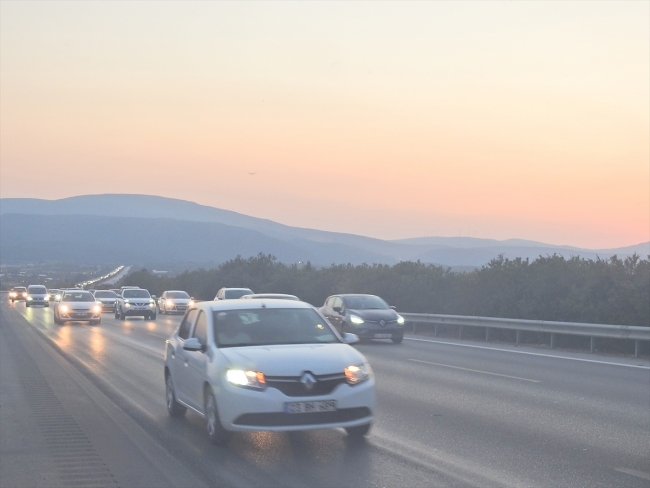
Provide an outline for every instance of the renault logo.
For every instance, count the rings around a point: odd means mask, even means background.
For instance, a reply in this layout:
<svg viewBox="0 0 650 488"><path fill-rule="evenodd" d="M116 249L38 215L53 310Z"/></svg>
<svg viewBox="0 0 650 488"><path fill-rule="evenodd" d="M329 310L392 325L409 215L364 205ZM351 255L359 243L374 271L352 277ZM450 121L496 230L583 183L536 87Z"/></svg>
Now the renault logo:
<svg viewBox="0 0 650 488"><path fill-rule="evenodd" d="M302 383L307 391L311 391L316 383L317 381L311 373L306 372L301 376L300 381L300 383Z"/></svg>

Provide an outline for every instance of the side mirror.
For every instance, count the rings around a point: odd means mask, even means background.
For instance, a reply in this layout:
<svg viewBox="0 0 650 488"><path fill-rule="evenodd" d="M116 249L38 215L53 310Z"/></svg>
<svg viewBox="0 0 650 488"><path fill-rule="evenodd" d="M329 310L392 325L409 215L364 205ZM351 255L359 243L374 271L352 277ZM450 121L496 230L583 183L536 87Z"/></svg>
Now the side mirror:
<svg viewBox="0 0 650 488"><path fill-rule="evenodd" d="M353 344L359 342L359 338L356 334L350 333L344 333L343 335L343 339L346 344Z"/></svg>
<svg viewBox="0 0 650 488"><path fill-rule="evenodd" d="M393 306L388 307L393 310L396 310L396 308L397 307Z"/></svg>
<svg viewBox="0 0 650 488"><path fill-rule="evenodd" d="M332 310L336 312L337 313L341 314L342 312L342 307L334 306L336 307L332 307Z"/></svg>
<svg viewBox="0 0 650 488"><path fill-rule="evenodd" d="M151 298L155 300L157 299L156 295L152 295Z"/></svg>
<svg viewBox="0 0 650 488"><path fill-rule="evenodd" d="M193 300L191 301L195 300L194 297L190 297L190 300Z"/></svg>
<svg viewBox="0 0 650 488"><path fill-rule="evenodd" d="M183 346L183 349L189 351L203 351L203 346L199 341L197 338L190 338L185 341L185 342Z"/></svg>

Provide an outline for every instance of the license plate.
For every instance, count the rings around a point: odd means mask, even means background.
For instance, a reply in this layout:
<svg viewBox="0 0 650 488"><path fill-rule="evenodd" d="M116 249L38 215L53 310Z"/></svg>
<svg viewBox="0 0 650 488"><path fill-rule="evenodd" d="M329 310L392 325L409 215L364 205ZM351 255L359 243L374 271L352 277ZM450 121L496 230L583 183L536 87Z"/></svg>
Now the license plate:
<svg viewBox="0 0 650 488"><path fill-rule="evenodd" d="M290 402L285 402L285 413L293 414L298 413L330 412L336 410L336 400L325 400L323 401Z"/></svg>
<svg viewBox="0 0 650 488"><path fill-rule="evenodd" d="M390 334L374 334L373 338L380 339L392 338L392 335Z"/></svg>

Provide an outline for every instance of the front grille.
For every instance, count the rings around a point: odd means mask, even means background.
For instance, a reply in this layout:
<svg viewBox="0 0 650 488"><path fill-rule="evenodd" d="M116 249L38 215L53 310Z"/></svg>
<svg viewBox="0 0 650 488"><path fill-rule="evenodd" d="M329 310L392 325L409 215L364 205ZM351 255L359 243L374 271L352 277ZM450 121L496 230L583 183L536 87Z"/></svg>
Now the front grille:
<svg viewBox="0 0 650 488"><path fill-rule="evenodd" d="M291 397L316 396L326 395L332 392L338 385L346 382L345 375L341 373L326 375L313 375L316 380L316 382L310 390L306 389L305 385L300 382L300 377L282 376L268 376L265 378L267 387L272 387Z"/></svg>
<svg viewBox="0 0 650 488"><path fill-rule="evenodd" d="M397 320L392 320L390 321L385 321L385 323L382 327L393 327L397 324ZM380 321L366 320L365 319L365 323L374 325L381 326Z"/></svg>
<svg viewBox="0 0 650 488"><path fill-rule="evenodd" d="M366 407L355 407L353 408L340 409L332 412L320 412L289 414L283 412L263 413L254 413L244 414L238 417L233 423L237 425L262 427L311 425L335 423L357 420L371 415L370 409Z"/></svg>

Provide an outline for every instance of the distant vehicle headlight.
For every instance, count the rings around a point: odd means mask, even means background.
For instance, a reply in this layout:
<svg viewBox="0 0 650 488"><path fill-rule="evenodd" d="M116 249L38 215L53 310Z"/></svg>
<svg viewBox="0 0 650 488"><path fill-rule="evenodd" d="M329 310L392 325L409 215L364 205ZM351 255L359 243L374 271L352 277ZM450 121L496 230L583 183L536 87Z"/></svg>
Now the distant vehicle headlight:
<svg viewBox="0 0 650 488"><path fill-rule="evenodd" d="M171 300L166 300L165 305L168 306L174 306L174 302Z"/></svg>
<svg viewBox="0 0 650 488"><path fill-rule="evenodd" d="M354 324L363 324L364 322L364 320L360 317L356 315L351 315L350 317L350 321Z"/></svg>
<svg viewBox="0 0 650 488"><path fill-rule="evenodd" d="M27 298L28 301L33 301L33 297L30 296L28 297Z"/></svg>
<svg viewBox="0 0 650 488"><path fill-rule="evenodd" d="M58 293L55 297L55 300L59 300L61 299L61 295L59 294Z"/></svg>
<svg viewBox="0 0 650 488"><path fill-rule="evenodd" d="M349 384L354 385L359 383L369 378L371 370L368 363L364 363L360 365L352 365L345 368L344 372L346 380Z"/></svg>
<svg viewBox="0 0 650 488"><path fill-rule="evenodd" d="M101 305L95 305L93 308L93 312L98 313L99 313L103 310L102 309Z"/></svg>
<svg viewBox="0 0 650 488"><path fill-rule="evenodd" d="M195 300L191 300L188 302L188 306L193 306L195 302L193 301Z"/></svg>
<svg viewBox="0 0 650 488"><path fill-rule="evenodd" d="M61 305L59 309L61 313L67 313L69 311L69 307L66 305Z"/></svg>
<svg viewBox="0 0 650 488"><path fill-rule="evenodd" d="M17 293L15 292L10 292L10 297L16 297L17 295Z"/></svg>
<svg viewBox="0 0 650 488"><path fill-rule="evenodd" d="M44 298L44 301L49 301L49 296L46 295Z"/></svg>
<svg viewBox="0 0 650 488"><path fill-rule="evenodd" d="M231 385L260 389L264 389L266 386L265 377L263 373L249 370L239 370L234 369L226 371L226 378Z"/></svg>
<svg viewBox="0 0 650 488"><path fill-rule="evenodd" d="M401 316L398 315L397 323L401 325L403 325L405 323L405 319Z"/></svg>
<svg viewBox="0 0 650 488"><path fill-rule="evenodd" d="M25 292L23 292L22 295L23 297L27 297L27 293Z"/></svg>

